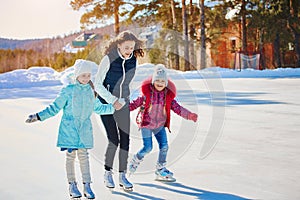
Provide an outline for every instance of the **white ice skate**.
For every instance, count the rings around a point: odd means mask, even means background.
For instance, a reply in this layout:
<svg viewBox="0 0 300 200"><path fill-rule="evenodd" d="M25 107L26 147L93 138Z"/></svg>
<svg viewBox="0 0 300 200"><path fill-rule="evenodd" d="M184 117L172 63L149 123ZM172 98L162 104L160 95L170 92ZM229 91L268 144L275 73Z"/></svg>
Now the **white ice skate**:
<svg viewBox="0 0 300 200"><path fill-rule="evenodd" d="M113 174L112 171L105 170L104 179L104 183L106 187L111 189L115 188L115 186L112 175Z"/></svg>
<svg viewBox="0 0 300 200"><path fill-rule="evenodd" d="M90 183L84 183L84 196L88 199L95 199L95 195L92 190L90 186Z"/></svg>
<svg viewBox="0 0 300 200"><path fill-rule="evenodd" d="M138 159L139 158L135 155L137 154L135 154L130 162L129 167L129 169L130 175L134 173L142 160Z"/></svg>
<svg viewBox="0 0 300 200"><path fill-rule="evenodd" d="M155 172L156 175L156 179L154 180L161 181L170 182L174 182L177 180L173 177L173 173L169 171L169 170L164 167L161 169L157 169Z"/></svg>
<svg viewBox="0 0 300 200"><path fill-rule="evenodd" d="M71 199L80 199L82 195L81 194L77 187L77 183L74 181L72 182L70 182L69 185L69 192Z"/></svg>
<svg viewBox="0 0 300 200"><path fill-rule="evenodd" d="M119 175L119 184L121 188L123 188L124 191L129 192L133 191L133 185L128 181L126 177L125 172L120 172Z"/></svg>

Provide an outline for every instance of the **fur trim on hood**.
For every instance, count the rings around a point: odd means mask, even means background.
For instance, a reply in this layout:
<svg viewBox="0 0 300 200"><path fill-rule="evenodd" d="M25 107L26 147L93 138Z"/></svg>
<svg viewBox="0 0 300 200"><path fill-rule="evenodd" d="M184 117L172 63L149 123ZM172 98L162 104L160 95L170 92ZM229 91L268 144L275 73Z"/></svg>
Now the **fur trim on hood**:
<svg viewBox="0 0 300 200"><path fill-rule="evenodd" d="M151 87L153 86L152 81L152 76L142 82L141 90L143 95L147 94L151 92ZM168 80L167 91L167 95L171 95L169 96L173 99L176 97L177 93L175 84L169 79Z"/></svg>

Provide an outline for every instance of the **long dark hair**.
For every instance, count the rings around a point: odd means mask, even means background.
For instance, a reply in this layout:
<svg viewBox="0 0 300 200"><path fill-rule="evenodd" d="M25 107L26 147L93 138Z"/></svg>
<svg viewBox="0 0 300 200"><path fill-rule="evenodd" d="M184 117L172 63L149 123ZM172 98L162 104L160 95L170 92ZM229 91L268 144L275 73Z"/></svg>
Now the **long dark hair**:
<svg viewBox="0 0 300 200"><path fill-rule="evenodd" d="M88 83L92 89L94 93L95 98L96 98L100 95L95 91L94 83L90 80Z"/></svg>
<svg viewBox="0 0 300 200"><path fill-rule="evenodd" d="M116 38L112 40L106 49L104 53L107 55L108 54L113 50L117 48L117 45L122 43L126 41L134 41L135 43L134 51L133 52L135 57L139 57L138 56L142 57L144 56L144 52L142 48L143 48L144 42L136 37L132 32L128 31L124 31L120 33Z"/></svg>

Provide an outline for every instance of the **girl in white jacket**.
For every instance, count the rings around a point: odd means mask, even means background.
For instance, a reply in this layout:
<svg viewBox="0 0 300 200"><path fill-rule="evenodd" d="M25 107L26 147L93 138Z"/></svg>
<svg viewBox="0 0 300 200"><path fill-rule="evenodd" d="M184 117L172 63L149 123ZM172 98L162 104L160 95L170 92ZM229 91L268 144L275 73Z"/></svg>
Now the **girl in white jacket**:
<svg viewBox="0 0 300 200"><path fill-rule="evenodd" d="M109 45L106 50L105 54L100 63L95 82L95 89L100 95L100 101L103 103L112 103L117 111L112 115L100 116L106 130L108 141L109 142L106 150L104 167L105 169L104 181L107 188L114 188L115 186L112 175L113 164L115 155L118 148L119 148L119 165L118 169L119 173L119 184L126 190L130 190L134 187L126 178L127 163L129 147L130 123L130 114L128 106L130 93L129 85L134 76L137 65L137 57L145 55L142 49L143 42L137 38L134 34L128 31L124 31L119 34Z"/></svg>

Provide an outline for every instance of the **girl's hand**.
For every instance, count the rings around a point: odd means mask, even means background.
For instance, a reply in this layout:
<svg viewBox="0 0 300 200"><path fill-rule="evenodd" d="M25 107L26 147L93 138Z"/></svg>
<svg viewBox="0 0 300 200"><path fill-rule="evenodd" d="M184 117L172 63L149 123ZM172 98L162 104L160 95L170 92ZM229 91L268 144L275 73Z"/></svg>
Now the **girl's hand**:
<svg viewBox="0 0 300 200"><path fill-rule="evenodd" d="M37 114L32 114L31 116L30 114L25 122L28 123L32 123L38 121L38 119Z"/></svg>
<svg viewBox="0 0 300 200"><path fill-rule="evenodd" d="M118 101L121 105L122 103L122 108L126 103L124 98L120 98L119 100L118 98Z"/></svg>
<svg viewBox="0 0 300 200"><path fill-rule="evenodd" d="M125 100L121 98L122 99L119 99L116 101L115 102L113 105L113 106L116 110L120 110L125 104Z"/></svg>
<svg viewBox="0 0 300 200"><path fill-rule="evenodd" d="M188 119L193 121L196 122L198 118L198 115L195 113L191 113L188 115Z"/></svg>

